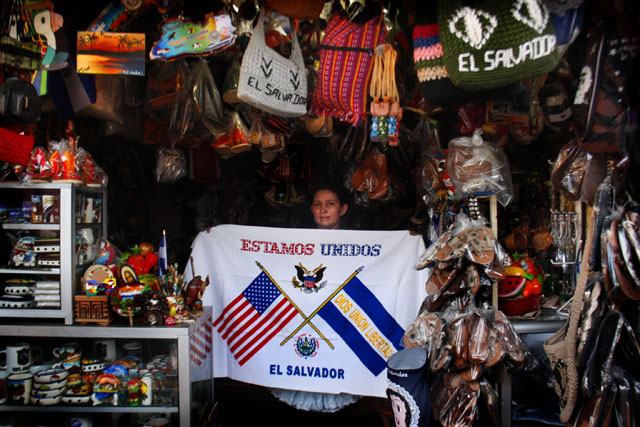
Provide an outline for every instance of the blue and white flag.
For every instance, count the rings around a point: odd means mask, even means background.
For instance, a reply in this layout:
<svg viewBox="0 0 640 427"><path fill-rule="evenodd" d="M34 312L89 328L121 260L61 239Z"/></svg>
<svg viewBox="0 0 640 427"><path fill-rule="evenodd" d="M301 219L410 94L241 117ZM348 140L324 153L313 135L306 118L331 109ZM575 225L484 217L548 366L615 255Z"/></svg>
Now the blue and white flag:
<svg viewBox="0 0 640 427"><path fill-rule="evenodd" d="M390 355L404 347L402 343L404 330L376 297L355 275L330 302L322 306L318 313L338 334L366 367L376 376L386 368L386 360ZM347 301L353 304L347 315L339 308Z"/></svg>
<svg viewBox="0 0 640 427"><path fill-rule="evenodd" d="M384 397L387 385L385 372L387 359L403 347L402 339L405 330L416 317L426 292L427 271L414 269L416 262L425 249L422 237L410 235L408 231L359 231L273 228L230 225L221 225L199 233L192 245L193 262L187 265L184 276L187 283L194 275L209 276L211 281L203 297L203 304L213 308L213 371L215 377L226 377L253 384L287 389Z"/></svg>
<svg viewBox="0 0 640 427"><path fill-rule="evenodd" d="M160 241L158 253L158 275L160 278L162 280L167 272L168 265L167 262L167 250L166 233L163 231L162 237Z"/></svg>

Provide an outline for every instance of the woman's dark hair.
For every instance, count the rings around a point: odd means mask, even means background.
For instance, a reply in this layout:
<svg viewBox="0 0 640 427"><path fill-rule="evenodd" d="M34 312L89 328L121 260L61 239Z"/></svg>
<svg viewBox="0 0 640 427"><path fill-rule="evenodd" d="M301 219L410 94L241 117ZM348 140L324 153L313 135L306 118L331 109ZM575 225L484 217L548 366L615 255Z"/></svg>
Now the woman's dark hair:
<svg viewBox="0 0 640 427"><path fill-rule="evenodd" d="M339 201L341 205L348 204L347 196L345 191L343 187L339 185L332 183L329 182L325 183L321 183L314 186L310 194L309 200L311 205L313 202L313 196L319 191L323 190L330 191L337 195Z"/></svg>

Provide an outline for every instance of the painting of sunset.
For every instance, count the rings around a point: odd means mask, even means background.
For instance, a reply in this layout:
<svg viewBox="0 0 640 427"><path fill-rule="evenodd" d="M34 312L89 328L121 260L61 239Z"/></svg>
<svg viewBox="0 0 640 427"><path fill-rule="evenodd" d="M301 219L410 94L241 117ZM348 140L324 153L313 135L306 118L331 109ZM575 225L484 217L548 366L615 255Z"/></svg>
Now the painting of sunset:
<svg viewBox="0 0 640 427"><path fill-rule="evenodd" d="M114 74L144 76L145 70L145 33L128 33L94 32L78 31L77 36L77 72L88 74Z"/></svg>

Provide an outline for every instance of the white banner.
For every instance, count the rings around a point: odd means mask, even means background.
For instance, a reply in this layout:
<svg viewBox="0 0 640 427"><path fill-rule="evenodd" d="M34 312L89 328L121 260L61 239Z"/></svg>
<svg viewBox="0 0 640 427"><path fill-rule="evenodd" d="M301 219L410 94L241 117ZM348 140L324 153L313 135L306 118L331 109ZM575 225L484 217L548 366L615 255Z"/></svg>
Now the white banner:
<svg viewBox="0 0 640 427"><path fill-rule="evenodd" d="M384 397L386 388L386 360L402 347L402 334L414 319L425 296L426 270L415 270L415 262L425 249L422 238L403 231L359 231L273 228L230 225L222 225L199 233L192 245L193 269L204 279L209 275L210 283L203 297L203 303L213 307L214 375L265 386L299 390ZM194 276L190 264L184 273L186 283Z"/></svg>

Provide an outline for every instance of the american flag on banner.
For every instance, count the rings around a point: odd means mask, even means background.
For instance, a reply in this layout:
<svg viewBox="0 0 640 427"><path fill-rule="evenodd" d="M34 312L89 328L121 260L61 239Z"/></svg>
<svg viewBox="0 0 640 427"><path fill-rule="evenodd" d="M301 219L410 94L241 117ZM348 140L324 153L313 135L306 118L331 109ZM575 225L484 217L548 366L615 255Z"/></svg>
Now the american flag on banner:
<svg viewBox="0 0 640 427"><path fill-rule="evenodd" d="M199 366L205 361L212 350L212 332L213 330L209 320L202 325L190 338L190 352L191 360Z"/></svg>
<svg viewBox="0 0 640 427"><path fill-rule="evenodd" d="M272 281L263 270L245 290L226 306L219 317L213 322L213 327L217 329L223 340L226 340L230 351L241 366L249 360L297 315L297 310Z"/></svg>

